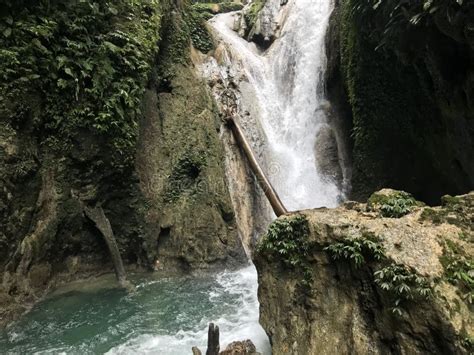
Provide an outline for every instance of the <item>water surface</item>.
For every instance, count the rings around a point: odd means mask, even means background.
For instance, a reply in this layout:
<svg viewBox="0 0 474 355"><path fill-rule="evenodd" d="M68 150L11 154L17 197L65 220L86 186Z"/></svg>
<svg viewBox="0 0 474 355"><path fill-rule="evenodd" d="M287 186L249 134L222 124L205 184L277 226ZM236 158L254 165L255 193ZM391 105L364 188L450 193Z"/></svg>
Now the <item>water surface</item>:
<svg viewBox="0 0 474 355"><path fill-rule="evenodd" d="M75 283L54 293L38 305L17 323L0 333L0 353L13 354L149 354L180 355L191 354L191 347L197 345L205 352L207 337L207 324L212 321L219 325L221 332L221 350L228 342L251 338L259 350L266 354L270 354L267 337L258 322L257 277L255 268L250 266L241 270L197 277L163 278L149 274L131 275L131 279L137 286L137 292L130 294L113 287L115 282L111 276L102 277L92 282Z"/></svg>

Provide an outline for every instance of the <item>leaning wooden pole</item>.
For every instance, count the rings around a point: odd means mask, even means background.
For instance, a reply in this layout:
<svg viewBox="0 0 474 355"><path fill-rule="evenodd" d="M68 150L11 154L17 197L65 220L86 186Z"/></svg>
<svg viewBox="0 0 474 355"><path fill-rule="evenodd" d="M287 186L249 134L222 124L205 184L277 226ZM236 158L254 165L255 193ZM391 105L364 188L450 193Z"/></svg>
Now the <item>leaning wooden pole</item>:
<svg viewBox="0 0 474 355"><path fill-rule="evenodd" d="M121 287L128 289L133 289L133 285L127 280L125 270L120 253L110 222L106 216L101 206L95 207L93 208L85 206L84 211L85 215L96 225L97 229L101 232L109 250L111 256L115 271L116 276L119 283Z"/></svg>
<svg viewBox="0 0 474 355"><path fill-rule="evenodd" d="M244 152L251 168L252 172L256 175L259 185L263 190L271 205L273 210L277 217L288 213L281 200L260 166L239 124L230 114L226 119L227 124L231 129L236 140Z"/></svg>

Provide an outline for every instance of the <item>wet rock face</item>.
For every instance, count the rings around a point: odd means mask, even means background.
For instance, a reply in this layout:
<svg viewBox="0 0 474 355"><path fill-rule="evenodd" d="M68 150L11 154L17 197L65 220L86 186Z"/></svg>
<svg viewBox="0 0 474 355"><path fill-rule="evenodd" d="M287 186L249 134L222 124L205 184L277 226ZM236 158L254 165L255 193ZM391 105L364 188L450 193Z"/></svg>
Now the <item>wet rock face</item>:
<svg viewBox="0 0 474 355"><path fill-rule="evenodd" d="M407 24L400 25L395 41L388 41L383 52L374 49L385 36L386 24L391 22L393 2L383 1L376 11L352 11L359 1L346 0L336 2L336 10L333 14L328 34L329 61L328 92L339 101L339 108L348 125L354 128L352 153L353 157L353 199L365 200L371 192L384 186L391 186L411 192L424 201L437 204L443 194L460 194L474 189L474 132L472 123L474 115L474 69L472 35L467 35L466 26L472 26L473 8L464 1L458 8L460 13L448 15L446 11L435 11L425 26L413 26L408 23L410 16L403 16ZM409 8L416 2L410 2Z"/></svg>
<svg viewBox="0 0 474 355"><path fill-rule="evenodd" d="M245 9L239 25L241 30L240 32L242 36L246 36L248 40L254 42L260 47L264 49L268 49L275 39L279 37L281 29L286 18L287 8L283 5L287 5L288 1L286 0L259 0Z"/></svg>
<svg viewBox="0 0 474 355"><path fill-rule="evenodd" d="M310 210L276 220L281 229L275 228L262 239L255 261L259 276L260 321L271 340L273 353L280 354L467 354L473 351L474 315L472 301L474 285L469 279L474 272L474 224L472 218L474 210L474 192L467 195L443 198L443 206L432 208L424 206L405 193L392 190L384 190L372 196L368 204L349 202L336 209ZM288 246L288 240L278 240L278 230L285 239L303 229L295 229L291 221L302 217L307 220L307 234L300 237L306 244L293 255L291 248L281 247L287 251L276 250L275 245ZM293 233L285 234L288 226L292 226ZM463 281L457 277L461 274L467 278Z"/></svg>
<svg viewBox="0 0 474 355"><path fill-rule="evenodd" d="M339 157L339 151L335 135L333 129L328 125L323 125L317 133L315 149L316 162L318 171L322 172L329 180L334 181L340 186L342 185L343 175Z"/></svg>
<svg viewBox="0 0 474 355"><path fill-rule="evenodd" d="M145 116L143 120L138 157L138 168L142 189L150 202L147 214L146 248L149 259L157 259L161 268L176 268L185 270L223 265L236 266L245 262L246 258L238 233L225 175L223 147L217 132L220 124L213 110L213 104L210 96L191 68L181 66L173 79L171 92L159 93L149 90L145 99Z"/></svg>

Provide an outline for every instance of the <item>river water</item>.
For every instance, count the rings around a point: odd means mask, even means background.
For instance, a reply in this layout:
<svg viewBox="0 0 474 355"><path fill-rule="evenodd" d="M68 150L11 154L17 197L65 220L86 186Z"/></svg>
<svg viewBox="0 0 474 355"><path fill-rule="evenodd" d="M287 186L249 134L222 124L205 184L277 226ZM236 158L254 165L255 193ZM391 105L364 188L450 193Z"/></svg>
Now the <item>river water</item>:
<svg viewBox="0 0 474 355"><path fill-rule="evenodd" d="M145 274L130 275L130 279L138 286L135 293L130 294L113 287L117 284L112 275L99 278L93 281L75 283L60 289L39 304L23 318L5 331L0 332L0 354L143 354L182 355L191 354L191 346L199 346L204 352L206 348L208 322L214 322L219 325L221 333L221 348L231 341L250 338L263 354L271 354L267 338L258 321L257 278L256 270L252 265L237 271L195 277L167 278Z"/></svg>

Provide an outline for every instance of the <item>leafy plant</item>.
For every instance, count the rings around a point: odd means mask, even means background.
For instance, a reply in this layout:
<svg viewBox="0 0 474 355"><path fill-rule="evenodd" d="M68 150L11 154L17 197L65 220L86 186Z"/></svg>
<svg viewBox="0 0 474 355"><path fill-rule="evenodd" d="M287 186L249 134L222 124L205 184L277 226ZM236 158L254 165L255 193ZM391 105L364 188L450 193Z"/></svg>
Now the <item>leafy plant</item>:
<svg viewBox="0 0 474 355"><path fill-rule="evenodd" d="M289 218L277 219L270 225L266 234L258 245L257 250L258 253L267 253L278 257L282 261L284 265L293 269L301 270L304 276L303 283L308 285L311 280L311 273L308 258L310 249L310 245L307 239L309 232L308 222L305 216L299 215Z"/></svg>
<svg viewBox="0 0 474 355"><path fill-rule="evenodd" d="M205 13L199 12L192 9L187 15L186 21L189 27L190 35L193 46L205 54L214 48L214 44L211 36L206 26L206 19L208 18Z"/></svg>
<svg viewBox="0 0 474 355"><path fill-rule="evenodd" d="M340 259L352 260L357 268L363 265L368 260L382 260L385 256L383 247L374 235L368 234L363 235L365 236L353 238L345 238L343 241L334 243L324 248L324 250L330 253L333 259L337 260Z"/></svg>
<svg viewBox="0 0 474 355"><path fill-rule="evenodd" d="M265 4L265 0L255 0L250 4L249 8L244 11L244 19L247 26L246 32L245 35L248 36L248 35L254 26L258 18L258 14L263 8Z"/></svg>
<svg viewBox="0 0 474 355"><path fill-rule="evenodd" d="M375 283L383 290L389 293L393 304L392 311L397 314L401 314L404 301L418 299L424 299L430 297L432 293L431 286L427 279L410 270L404 266L392 263L375 272L373 275ZM385 252L383 247L374 235L368 234L355 238L345 238L343 241L334 243L323 249L329 252L333 259L337 260L342 259L353 262L356 268L358 268L367 263L373 261L378 262L386 258Z"/></svg>
<svg viewBox="0 0 474 355"><path fill-rule="evenodd" d="M411 212L414 207L419 205L420 203L414 199L412 195L406 192L402 191L396 191L388 195L384 195L379 193L376 193L372 195L368 202L368 206L369 210L378 211L380 212L381 216L391 218L399 218Z"/></svg>
<svg viewBox="0 0 474 355"><path fill-rule="evenodd" d="M404 266L395 264L391 264L379 270L374 273L375 283L383 290L390 294L393 303L392 312L401 315L402 311L402 306L405 301L420 299L426 299L432 296L432 289L430 283L426 278L419 275Z"/></svg>
<svg viewBox="0 0 474 355"><path fill-rule="evenodd" d="M444 246L444 253L440 260L443 266L446 278L446 280L454 285L458 286L462 294L462 297L467 303L472 304L474 303L474 260L465 256L459 245L447 239Z"/></svg>
<svg viewBox="0 0 474 355"><path fill-rule="evenodd" d="M369 17L377 19L383 26L371 34L379 40L379 47L389 45L400 40L402 35L408 31L411 27L418 26L428 26L434 24L436 17L440 17L449 24L454 25L464 24L468 26L467 20L469 15L469 11L470 1L462 0L389 0L385 1L381 0L353 0L353 6L352 11L358 14L362 22Z"/></svg>
<svg viewBox="0 0 474 355"><path fill-rule="evenodd" d="M3 14L0 20L0 115L13 119L18 127L28 122L41 138L44 144L61 152L70 148L76 134L81 130L86 130L105 139L110 146L114 165L118 167L128 165L133 161L135 144L138 133L138 120L141 113L141 100L157 48L161 16L159 0L79 1L59 0L29 1L7 1L0 6Z"/></svg>

